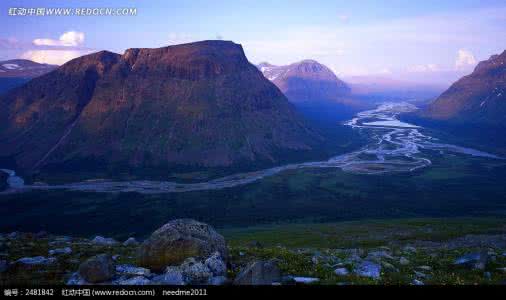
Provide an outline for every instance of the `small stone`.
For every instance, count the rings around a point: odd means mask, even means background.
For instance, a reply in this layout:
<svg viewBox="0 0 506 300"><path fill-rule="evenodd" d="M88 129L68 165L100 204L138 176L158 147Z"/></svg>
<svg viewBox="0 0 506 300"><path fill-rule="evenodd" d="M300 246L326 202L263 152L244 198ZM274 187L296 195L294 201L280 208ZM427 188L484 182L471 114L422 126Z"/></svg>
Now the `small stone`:
<svg viewBox="0 0 506 300"><path fill-rule="evenodd" d="M139 245L138 241L135 238L132 237L128 238L124 243L123 241L123 246L135 246Z"/></svg>
<svg viewBox="0 0 506 300"><path fill-rule="evenodd" d="M89 285L89 283L84 280L79 274L78 272L74 272L68 280L67 279L66 285Z"/></svg>
<svg viewBox="0 0 506 300"><path fill-rule="evenodd" d="M103 282L109 280L113 278L115 274L115 268L114 263L110 255L105 254L101 254L90 258L84 262L79 266L79 274L82 278L88 282L92 283L96 283Z"/></svg>
<svg viewBox="0 0 506 300"><path fill-rule="evenodd" d="M460 257L455 260L454 264L457 265L467 267L476 270L483 270L485 269L487 264L490 260L490 256L488 255L487 251L480 251L482 252L469 253Z"/></svg>
<svg viewBox="0 0 506 300"><path fill-rule="evenodd" d="M425 265L421 265L423 266L417 266L416 268L420 270L430 272L432 271L432 267Z"/></svg>
<svg viewBox="0 0 506 300"><path fill-rule="evenodd" d="M410 262L407 258L403 257L400 257L399 262L399 264L405 266L410 264Z"/></svg>
<svg viewBox="0 0 506 300"><path fill-rule="evenodd" d="M21 258L16 261L16 263L26 265L45 265L52 264L56 262L56 258L48 258L41 256L38 256L34 257L27 257Z"/></svg>
<svg viewBox="0 0 506 300"><path fill-rule="evenodd" d="M385 261L381 261L381 264L384 269L389 272L399 272L399 270L393 265Z"/></svg>
<svg viewBox="0 0 506 300"><path fill-rule="evenodd" d="M100 236L96 236L91 242L96 245L107 246L112 246L117 244L119 243L115 240L111 238L107 238Z"/></svg>
<svg viewBox="0 0 506 300"><path fill-rule="evenodd" d="M176 267L168 267L165 273L161 275L153 277L152 279L152 283L154 284L165 285L184 285L184 279L182 273L180 269Z"/></svg>
<svg viewBox="0 0 506 300"><path fill-rule="evenodd" d="M116 272L120 275L139 276L149 277L151 274L150 270L145 268L133 266L134 265L117 265L116 268Z"/></svg>
<svg viewBox="0 0 506 300"><path fill-rule="evenodd" d="M226 274L226 272L227 268L225 263L219 252L215 252L214 254L205 260L205 265L207 266L214 276L221 276Z"/></svg>
<svg viewBox="0 0 506 300"><path fill-rule="evenodd" d="M420 286L425 284L421 281L417 279L413 279L412 284L415 285Z"/></svg>
<svg viewBox="0 0 506 300"><path fill-rule="evenodd" d="M427 276L426 274L418 271L414 271L415 276L419 278L426 278Z"/></svg>
<svg viewBox="0 0 506 300"><path fill-rule="evenodd" d="M49 255L67 255L72 253L72 249L69 247L64 247L66 248L61 248L57 249L49 250Z"/></svg>
<svg viewBox="0 0 506 300"><path fill-rule="evenodd" d="M417 251L417 249L415 247L407 245L407 247L406 245L403 249L404 252L411 253L416 253Z"/></svg>
<svg viewBox="0 0 506 300"><path fill-rule="evenodd" d="M152 282L148 279L142 276L138 276L127 279L125 279L117 281L116 284L121 285L150 285L151 283Z"/></svg>
<svg viewBox="0 0 506 300"><path fill-rule="evenodd" d="M339 276L345 276L349 275L349 273L348 269L344 268L338 268L334 270L334 273Z"/></svg>
<svg viewBox="0 0 506 300"><path fill-rule="evenodd" d="M354 269L354 273L359 276L364 277L368 277L376 280L380 278L381 274L381 265L371 261L363 261Z"/></svg>
<svg viewBox="0 0 506 300"><path fill-rule="evenodd" d="M319 278L307 277L293 277L293 281L296 283L307 284L313 284L319 282L320 280Z"/></svg>
<svg viewBox="0 0 506 300"><path fill-rule="evenodd" d="M210 279L211 279L213 274L211 271L204 263L197 261L193 258L189 258L184 261L182 265L179 267L183 275L184 282L187 284L208 284Z"/></svg>

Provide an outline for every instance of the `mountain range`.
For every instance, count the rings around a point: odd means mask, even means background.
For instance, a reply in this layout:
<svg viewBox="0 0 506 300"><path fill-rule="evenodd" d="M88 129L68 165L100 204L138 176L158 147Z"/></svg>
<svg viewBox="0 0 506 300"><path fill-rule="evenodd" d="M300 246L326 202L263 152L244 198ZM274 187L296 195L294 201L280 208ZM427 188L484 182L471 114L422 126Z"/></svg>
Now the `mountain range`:
<svg viewBox="0 0 506 300"><path fill-rule="evenodd" d="M471 74L462 78L453 84L449 89L444 92L430 105L417 115L421 118L453 124L462 125L506 126L506 50L501 55L494 55L487 60L479 63Z"/></svg>
<svg viewBox="0 0 506 300"><path fill-rule="evenodd" d="M204 41L154 49L128 49L122 55L106 51L99 52L74 59L51 72L36 78L0 98L0 157L13 159L18 169L27 171L71 169L109 171L116 174L119 170L164 169L174 166L219 167L232 167L263 162L272 164L285 159L290 154L308 153L323 141L322 137L308 126L280 90L262 75L257 68L248 61L241 46L227 41Z"/></svg>
<svg viewBox="0 0 506 300"><path fill-rule="evenodd" d="M304 60L302 61L283 66L276 66L265 62L257 65L266 78L273 82L287 97L292 103L323 102L354 104L349 98L350 89L348 85L337 77L328 67L314 60Z"/></svg>
<svg viewBox="0 0 506 300"><path fill-rule="evenodd" d="M27 82L31 79L40 76L49 72L53 70L58 67L56 65L40 64L29 60L21 59L12 59L14 60L0 61L0 94L4 93L11 89L21 85Z"/></svg>

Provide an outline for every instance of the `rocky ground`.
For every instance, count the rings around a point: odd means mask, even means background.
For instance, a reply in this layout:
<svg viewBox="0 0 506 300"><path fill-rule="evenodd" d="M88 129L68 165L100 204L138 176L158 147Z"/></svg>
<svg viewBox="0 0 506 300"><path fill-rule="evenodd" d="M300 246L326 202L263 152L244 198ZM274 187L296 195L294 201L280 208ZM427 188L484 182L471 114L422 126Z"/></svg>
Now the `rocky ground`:
<svg viewBox="0 0 506 300"><path fill-rule="evenodd" d="M271 284L278 285L307 284L328 284L351 285L356 284L419 285L442 284L506 284L506 235L502 224L493 224L489 222L487 226L453 223L443 224L447 231L436 225L428 227L426 223L389 225L398 229L395 233L385 224L368 224L368 232L362 231L367 224L345 225L319 227L319 232L326 235L325 241L336 239L346 241L353 240L359 243L328 244L304 242L302 233L296 230L290 235L278 228L277 243L270 243L265 231L255 231L256 240L244 239L253 235L249 232L240 236L231 234L229 243L209 225L191 220L174 220L161 227L140 244L134 237L122 242L98 236L91 239L52 235L44 232L34 233L24 233L16 232L0 235L0 284L48 284L189 285ZM329 237L348 225L346 235ZM306 225L304 234L315 236ZM461 230L456 232L452 226L457 226ZM453 234L448 234L449 227Z"/></svg>

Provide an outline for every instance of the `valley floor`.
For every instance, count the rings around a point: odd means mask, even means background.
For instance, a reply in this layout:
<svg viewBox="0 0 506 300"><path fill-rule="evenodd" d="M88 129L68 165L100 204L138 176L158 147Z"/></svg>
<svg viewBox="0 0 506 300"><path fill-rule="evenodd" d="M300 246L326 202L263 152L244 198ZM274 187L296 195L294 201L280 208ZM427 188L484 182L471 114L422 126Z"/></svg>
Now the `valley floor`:
<svg viewBox="0 0 506 300"><path fill-rule="evenodd" d="M230 282L247 263L258 260L277 259L286 285L309 281L313 284L337 284L341 285L370 284L402 285L441 284L506 284L506 218L446 218L418 219L375 220L316 224L289 224L222 230L230 248L230 264L227 276ZM0 260L15 262L24 257L48 257L52 263L27 266L19 263L0 274L0 284L65 284L83 261L96 254L108 253L114 256L118 264L135 265L136 245L125 246L120 243L112 245L98 245L84 238L40 234L12 233L0 235ZM71 248L69 252L49 255L49 250Z"/></svg>

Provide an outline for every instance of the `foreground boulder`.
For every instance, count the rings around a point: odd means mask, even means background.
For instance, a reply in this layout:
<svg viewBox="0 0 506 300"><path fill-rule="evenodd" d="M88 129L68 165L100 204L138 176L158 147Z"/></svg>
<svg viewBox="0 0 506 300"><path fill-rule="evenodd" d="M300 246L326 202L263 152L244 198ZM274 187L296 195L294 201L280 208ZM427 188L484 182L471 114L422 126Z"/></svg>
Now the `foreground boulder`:
<svg viewBox="0 0 506 300"><path fill-rule="evenodd" d="M84 262L79 266L79 274L86 282L93 283L105 282L111 279L115 276L115 268L114 263L110 255L103 254L92 257Z"/></svg>
<svg viewBox="0 0 506 300"><path fill-rule="evenodd" d="M162 271L168 266L178 265L184 262L188 257L199 258L207 258L217 252L226 260L228 252L224 238L209 225L190 219L178 219L169 222L154 232L140 247L138 254L139 265L150 269L156 272Z"/></svg>
<svg viewBox="0 0 506 300"><path fill-rule="evenodd" d="M281 272L279 268L276 260L270 260L268 261L256 261L250 264L238 274L234 282L235 285L270 285L281 282Z"/></svg>

